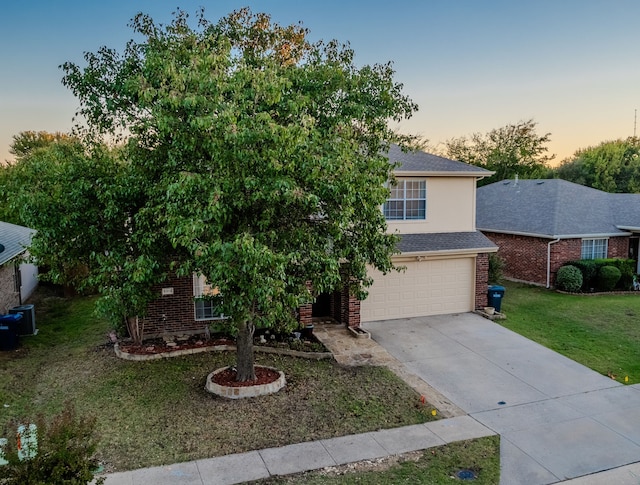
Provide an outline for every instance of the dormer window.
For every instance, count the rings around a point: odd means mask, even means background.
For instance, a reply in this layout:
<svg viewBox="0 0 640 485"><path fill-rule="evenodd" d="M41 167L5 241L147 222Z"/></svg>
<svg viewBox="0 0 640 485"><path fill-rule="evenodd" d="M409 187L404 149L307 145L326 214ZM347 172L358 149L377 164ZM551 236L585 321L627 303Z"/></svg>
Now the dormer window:
<svg viewBox="0 0 640 485"><path fill-rule="evenodd" d="M386 220L426 220L426 179L404 178L397 177L396 184L390 187L390 195L383 207L383 212Z"/></svg>

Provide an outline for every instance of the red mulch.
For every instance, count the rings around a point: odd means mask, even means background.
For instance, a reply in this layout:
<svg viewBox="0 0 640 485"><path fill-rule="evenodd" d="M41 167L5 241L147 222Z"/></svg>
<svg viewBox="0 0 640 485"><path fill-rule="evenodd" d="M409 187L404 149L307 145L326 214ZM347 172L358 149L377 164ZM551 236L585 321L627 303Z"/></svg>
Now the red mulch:
<svg viewBox="0 0 640 485"><path fill-rule="evenodd" d="M233 368L228 368L212 376L212 381L219 385L231 387L244 387L267 384L274 382L280 377L279 371L259 366L255 366L256 380L242 382L236 381L236 377L237 371Z"/></svg>

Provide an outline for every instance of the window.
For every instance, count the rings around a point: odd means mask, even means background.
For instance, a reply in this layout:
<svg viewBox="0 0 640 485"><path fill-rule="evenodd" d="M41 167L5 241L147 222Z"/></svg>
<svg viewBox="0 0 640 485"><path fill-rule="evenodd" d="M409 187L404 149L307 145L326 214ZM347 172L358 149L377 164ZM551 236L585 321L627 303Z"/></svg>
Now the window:
<svg viewBox="0 0 640 485"><path fill-rule="evenodd" d="M215 307L220 297L219 289L207 283L206 278L202 275L193 274L194 305L195 309L195 320L208 320L224 318L224 315L218 312Z"/></svg>
<svg viewBox="0 0 640 485"><path fill-rule="evenodd" d="M391 186L391 192L389 198L383 207L384 216L386 220L422 220L426 219L426 182L424 179L398 178L395 185Z"/></svg>
<svg viewBox="0 0 640 485"><path fill-rule="evenodd" d="M608 241L605 237L605 239L583 239L582 242L581 259L599 259L607 257L607 251Z"/></svg>

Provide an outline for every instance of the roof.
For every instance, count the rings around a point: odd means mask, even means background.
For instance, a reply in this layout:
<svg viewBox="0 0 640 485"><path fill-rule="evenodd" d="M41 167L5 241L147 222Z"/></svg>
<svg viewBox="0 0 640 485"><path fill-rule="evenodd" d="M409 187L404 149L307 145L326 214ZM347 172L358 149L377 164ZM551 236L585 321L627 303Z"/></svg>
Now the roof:
<svg viewBox="0 0 640 485"><path fill-rule="evenodd" d="M477 189L476 220L477 227L481 230L544 237L562 238L579 237L602 237L627 235L632 228L640 228L640 194L613 194L559 179L538 179L534 180L504 180Z"/></svg>
<svg viewBox="0 0 640 485"><path fill-rule="evenodd" d="M498 247L479 231L473 231L471 232L431 233L409 234L400 235L400 240L397 245L397 249L402 253L433 252L471 250L496 250Z"/></svg>
<svg viewBox="0 0 640 485"><path fill-rule="evenodd" d="M415 172L420 173L428 173L431 175L466 176L487 177L493 174L494 172L459 161L449 159L421 151L411 151L403 152L401 148L397 145L391 145L388 153L388 157L391 163L399 163L399 166L395 168L395 173Z"/></svg>
<svg viewBox="0 0 640 485"><path fill-rule="evenodd" d="M30 245L32 236L35 230L29 228L0 221L0 246L4 246L4 251L0 251L0 266L26 251L26 248Z"/></svg>

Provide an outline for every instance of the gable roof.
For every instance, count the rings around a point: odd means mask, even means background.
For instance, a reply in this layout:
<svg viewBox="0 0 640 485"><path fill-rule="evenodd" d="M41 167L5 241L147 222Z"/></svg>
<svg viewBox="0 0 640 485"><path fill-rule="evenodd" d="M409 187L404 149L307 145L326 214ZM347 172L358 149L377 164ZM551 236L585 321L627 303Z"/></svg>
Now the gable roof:
<svg viewBox="0 0 640 485"><path fill-rule="evenodd" d="M387 155L389 159L390 163L399 163L399 166L395 168L394 172L399 175L408 174L420 174L427 173L432 176L442 175L451 176L464 176L487 177L493 174L494 172L462 162L449 159L421 151L413 151L403 152L399 145L391 145Z"/></svg>
<svg viewBox="0 0 640 485"><path fill-rule="evenodd" d="M559 179L537 179L535 180L504 180L477 189L476 224L480 230L554 238L623 236L629 234L629 230L640 228L640 194L613 194Z"/></svg>
<svg viewBox="0 0 640 485"><path fill-rule="evenodd" d="M26 248L30 245L32 236L35 232L35 230L29 228L0 221L0 246L4 246L4 250L0 252L0 266L26 251Z"/></svg>

